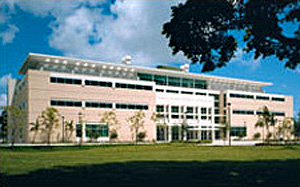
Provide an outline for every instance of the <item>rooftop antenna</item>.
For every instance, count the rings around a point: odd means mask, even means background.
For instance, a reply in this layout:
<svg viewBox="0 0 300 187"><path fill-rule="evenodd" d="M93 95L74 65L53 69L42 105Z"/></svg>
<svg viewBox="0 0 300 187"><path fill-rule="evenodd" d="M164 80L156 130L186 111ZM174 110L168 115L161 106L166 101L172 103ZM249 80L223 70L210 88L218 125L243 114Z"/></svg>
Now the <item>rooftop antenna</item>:
<svg viewBox="0 0 300 187"><path fill-rule="evenodd" d="M130 55L126 55L126 56L122 58L122 64L129 65L131 65L131 61L132 57Z"/></svg>

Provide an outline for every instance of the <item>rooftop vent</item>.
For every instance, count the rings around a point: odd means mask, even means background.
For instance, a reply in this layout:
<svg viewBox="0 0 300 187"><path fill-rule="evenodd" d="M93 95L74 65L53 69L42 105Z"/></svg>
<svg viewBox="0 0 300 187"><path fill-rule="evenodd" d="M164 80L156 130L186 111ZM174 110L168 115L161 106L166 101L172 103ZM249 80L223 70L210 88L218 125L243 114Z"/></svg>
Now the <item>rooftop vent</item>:
<svg viewBox="0 0 300 187"><path fill-rule="evenodd" d="M158 64L157 69L169 70L176 71L182 71L182 69L176 67L163 65L159 65Z"/></svg>
<svg viewBox="0 0 300 187"><path fill-rule="evenodd" d="M188 72L189 72L189 64L183 64L185 65L181 65L180 68L181 69L183 70L181 71Z"/></svg>
<svg viewBox="0 0 300 187"><path fill-rule="evenodd" d="M126 56L122 58L122 64L129 65L131 65L131 61L132 57L130 55L126 55Z"/></svg>

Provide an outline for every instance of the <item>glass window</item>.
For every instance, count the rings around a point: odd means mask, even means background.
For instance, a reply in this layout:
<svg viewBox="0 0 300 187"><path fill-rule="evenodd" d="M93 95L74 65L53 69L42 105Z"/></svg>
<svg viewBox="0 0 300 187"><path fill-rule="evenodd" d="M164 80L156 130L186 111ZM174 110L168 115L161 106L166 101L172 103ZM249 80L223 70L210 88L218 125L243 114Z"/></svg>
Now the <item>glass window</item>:
<svg viewBox="0 0 300 187"><path fill-rule="evenodd" d="M202 107L201 110L201 114L206 114L207 112L207 108Z"/></svg>
<svg viewBox="0 0 300 187"><path fill-rule="evenodd" d="M187 79L183 78L182 81L182 87L193 88L194 88L194 80L192 79Z"/></svg>
<svg viewBox="0 0 300 187"><path fill-rule="evenodd" d="M66 78L54 77L50 77L50 81L51 83L55 83L70 84L80 84L80 86L82 82L81 79L76 79Z"/></svg>
<svg viewBox="0 0 300 187"><path fill-rule="evenodd" d="M108 87L112 87L112 83L110 82L96 81L89 80L85 80L85 85L90 86L95 86Z"/></svg>
<svg viewBox="0 0 300 187"><path fill-rule="evenodd" d="M187 107L187 113L193 113L193 107Z"/></svg>
<svg viewBox="0 0 300 187"><path fill-rule="evenodd" d="M195 88L206 89L207 89L207 86L206 81L202 80L195 80Z"/></svg>
<svg viewBox="0 0 300 187"><path fill-rule="evenodd" d="M247 133L247 131L246 127L231 127L230 130L230 135L232 136L245 137Z"/></svg>
<svg viewBox="0 0 300 187"><path fill-rule="evenodd" d="M166 90L167 93L179 93L179 91L171 90Z"/></svg>
<svg viewBox="0 0 300 187"><path fill-rule="evenodd" d="M86 107L97 108L112 108L112 103L106 103L92 102L86 102Z"/></svg>
<svg viewBox="0 0 300 187"><path fill-rule="evenodd" d="M193 92L181 91L181 94L184 94L193 95Z"/></svg>
<svg viewBox="0 0 300 187"><path fill-rule="evenodd" d="M172 135L172 141L177 140L179 140L179 127L177 126L173 126L172 128L172 132L171 137Z"/></svg>
<svg viewBox="0 0 300 187"><path fill-rule="evenodd" d="M174 77L168 77L168 85L171 86L180 86L180 78Z"/></svg>
<svg viewBox="0 0 300 187"><path fill-rule="evenodd" d="M258 96L260 95L256 96L256 99L259 100L269 100L270 98L266 96Z"/></svg>
<svg viewBox="0 0 300 187"><path fill-rule="evenodd" d="M51 106L63 106L76 107L80 107L82 106L82 102L80 101L71 101L55 100L51 100L50 103Z"/></svg>
<svg viewBox="0 0 300 187"><path fill-rule="evenodd" d="M156 112L164 112L164 106L162 105L157 105L156 108Z"/></svg>
<svg viewBox="0 0 300 187"><path fill-rule="evenodd" d="M154 77L150 74L138 73L139 80L152 81L152 77Z"/></svg>
<svg viewBox="0 0 300 187"><path fill-rule="evenodd" d="M139 110L148 110L149 106L148 108L148 105L133 104L117 103L116 106L117 109L124 109Z"/></svg>
<svg viewBox="0 0 300 187"><path fill-rule="evenodd" d="M108 126L106 125L90 124L86 124L85 131L86 129L86 137L108 137Z"/></svg>
<svg viewBox="0 0 300 187"><path fill-rule="evenodd" d="M159 75L155 75L154 77L154 81L155 81L157 85L167 85L167 77L165 76Z"/></svg>
<svg viewBox="0 0 300 187"><path fill-rule="evenodd" d="M272 99L270 100L275 101L279 101L284 102L285 100L285 98L282 98L272 97Z"/></svg>
<svg viewBox="0 0 300 187"><path fill-rule="evenodd" d="M179 106L173 106L172 105L171 110L173 113L178 113L179 111Z"/></svg>
<svg viewBox="0 0 300 187"><path fill-rule="evenodd" d="M81 137L82 135L82 125L80 124L76 124L76 137Z"/></svg>
<svg viewBox="0 0 300 187"><path fill-rule="evenodd" d="M254 99L254 96L252 95L238 94L230 94L230 97L237 98L250 99Z"/></svg>

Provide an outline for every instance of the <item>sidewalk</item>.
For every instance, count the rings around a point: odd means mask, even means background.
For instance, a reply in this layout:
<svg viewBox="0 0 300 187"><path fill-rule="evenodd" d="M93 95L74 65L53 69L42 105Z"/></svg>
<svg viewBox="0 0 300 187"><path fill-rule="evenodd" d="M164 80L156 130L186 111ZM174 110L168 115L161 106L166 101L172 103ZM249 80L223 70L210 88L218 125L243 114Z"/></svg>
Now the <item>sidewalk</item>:
<svg viewBox="0 0 300 187"><path fill-rule="evenodd" d="M262 143L262 141L231 141L231 146L255 146L255 144L260 143ZM212 143L208 144L198 144L202 146L204 145L205 146L229 146L229 143L227 139L226 141L220 140L216 140Z"/></svg>

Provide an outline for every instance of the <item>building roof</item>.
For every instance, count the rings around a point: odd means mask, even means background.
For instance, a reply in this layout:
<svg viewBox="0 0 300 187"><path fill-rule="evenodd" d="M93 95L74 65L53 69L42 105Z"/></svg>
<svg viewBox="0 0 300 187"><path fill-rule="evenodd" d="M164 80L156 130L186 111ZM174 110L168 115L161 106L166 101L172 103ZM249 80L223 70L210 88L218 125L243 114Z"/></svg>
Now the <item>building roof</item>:
<svg viewBox="0 0 300 187"><path fill-rule="evenodd" d="M218 76L206 75L181 71L175 71L164 69L160 69L145 67L129 65L119 63L119 64L115 63L99 61L81 59L68 57L48 55L43 54L29 53L29 54L19 71L19 74L25 74L27 70L29 65L32 66L42 63L57 64L64 66L70 66L86 68L99 68L108 67L130 69L131 71L135 71L143 73L162 74L170 76L178 76L182 77L200 79L212 81L217 82L227 82L241 84L248 84L258 86L260 87L273 85L269 82L265 82L248 80L234 78L230 78Z"/></svg>

